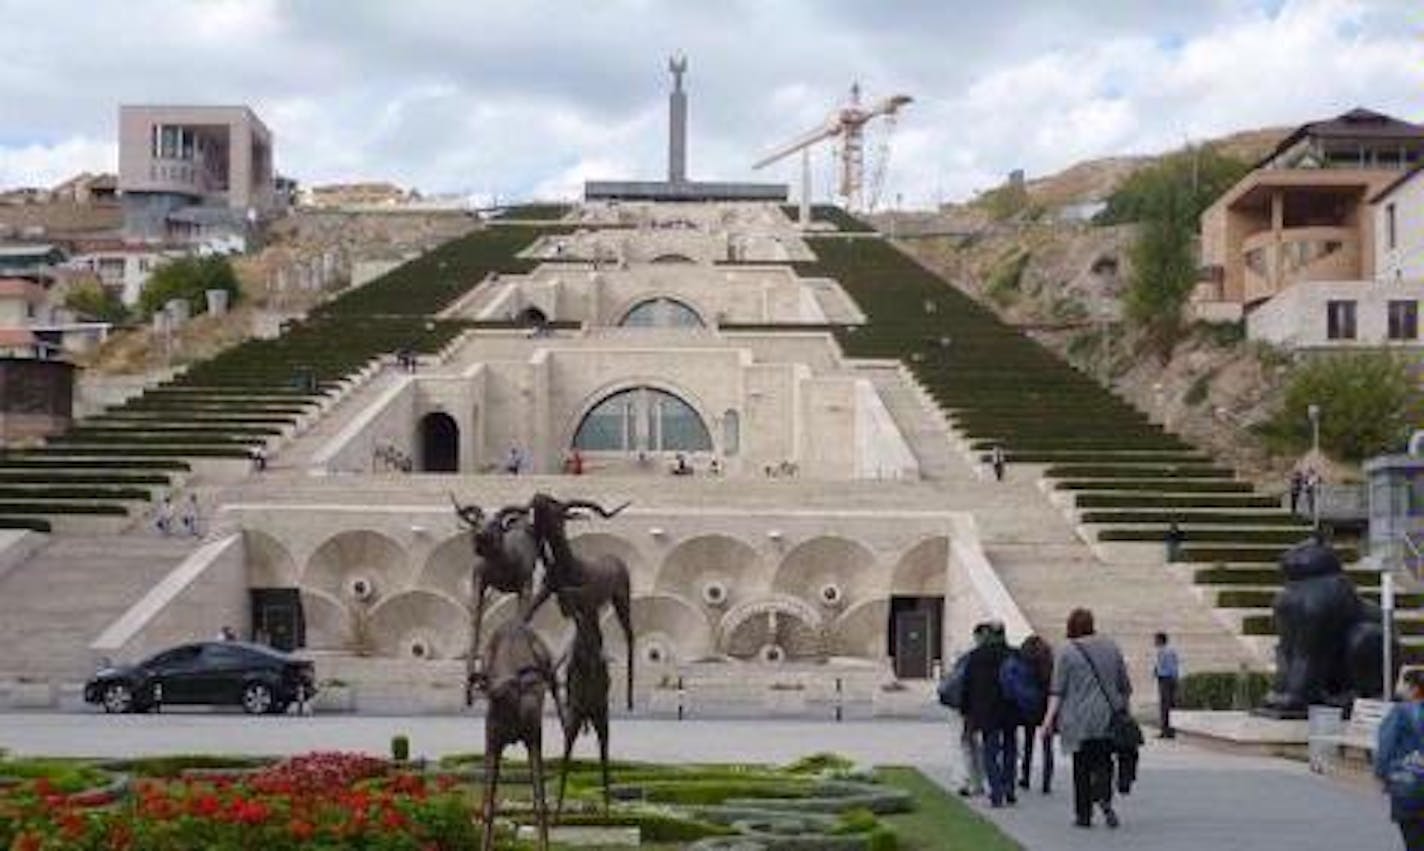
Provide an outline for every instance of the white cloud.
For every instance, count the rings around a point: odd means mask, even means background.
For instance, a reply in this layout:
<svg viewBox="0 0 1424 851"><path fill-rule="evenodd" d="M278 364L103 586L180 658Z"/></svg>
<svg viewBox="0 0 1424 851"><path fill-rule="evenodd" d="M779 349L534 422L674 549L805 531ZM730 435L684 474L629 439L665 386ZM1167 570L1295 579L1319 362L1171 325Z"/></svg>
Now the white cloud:
<svg viewBox="0 0 1424 851"><path fill-rule="evenodd" d="M403 3L132 0L120 5L70 0L0 0L0 20L27 38L14 41L0 70L0 184L49 184L80 168L114 168L114 113L119 102L249 102L275 131L278 167L305 182L387 178L431 192L468 192L504 198L575 191L583 177L658 177L665 168L666 54L681 48L690 56L691 173L702 178L798 180L795 165L751 172L757 155L819 123L858 78L873 98L900 90L915 96L895 139L884 196L920 205L990 187L1015 167L1042 174L1086 157L1159 150L1196 138L1257 126L1300 123L1362 104L1418 120L1424 81L1424 5L1414 0L1289 0L1281 6L1221 0L1176 4L1107 0L1078 4L1032 0L1012 4L896 3L894 15L852 0L680 4L647 0L574 5L547 0L409 0ZM813 177L824 188L832 170L822 151Z"/></svg>
<svg viewBox="0 0 1424 851"><path fill-rule="evenodd" d="M50 187L82 171L98 172L113 170L117 157L117 143L74 137L51 145L33 144L22 146L0 146L0 186L17 186Z"/></svg>

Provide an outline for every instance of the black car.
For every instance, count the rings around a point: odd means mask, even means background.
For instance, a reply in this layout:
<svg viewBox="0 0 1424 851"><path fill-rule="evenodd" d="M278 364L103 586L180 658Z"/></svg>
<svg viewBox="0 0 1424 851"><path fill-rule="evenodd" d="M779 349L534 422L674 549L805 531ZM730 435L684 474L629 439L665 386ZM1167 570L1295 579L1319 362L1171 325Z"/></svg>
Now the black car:
<svg viewBox="0 0 1424 851"><path fill-rule="evenodd" d="M239 705L249 714L282 713L302 698L309 699L315 692L314 666L310 661L300 660L265 646L233 641L191 643L163 651L135 665L105 667L85 684L85 702L101 705L108 713L146 712L158 705L183 705L206 704Z"/></svg>

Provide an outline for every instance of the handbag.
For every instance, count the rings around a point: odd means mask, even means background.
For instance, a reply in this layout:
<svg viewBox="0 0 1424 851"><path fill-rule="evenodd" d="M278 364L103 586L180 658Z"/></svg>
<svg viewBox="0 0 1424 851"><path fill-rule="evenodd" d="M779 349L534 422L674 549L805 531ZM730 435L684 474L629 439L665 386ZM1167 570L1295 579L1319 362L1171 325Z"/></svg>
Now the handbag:
<svg viewBox="0 0 1424 851"><path fill-rule="evenodd" d="M1108 734L1114 750L1119 753L1135 752L1144 745L1145 740L1139 725L1132 717L1125 706L1115 705L1110 692L1106 688L1090 655L1075 641L1074 646L1087 663L1097 685L1109 706L1111 713Z"/></svg>

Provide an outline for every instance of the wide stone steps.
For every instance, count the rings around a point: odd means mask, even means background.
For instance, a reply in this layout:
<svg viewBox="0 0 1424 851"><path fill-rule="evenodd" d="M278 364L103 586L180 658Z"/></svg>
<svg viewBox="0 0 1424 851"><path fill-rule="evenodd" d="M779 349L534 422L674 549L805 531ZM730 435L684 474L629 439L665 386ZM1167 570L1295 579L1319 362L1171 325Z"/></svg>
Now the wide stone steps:
<svg viewBox="0 0 1424 851"><path fill-rule="evenodd" d="M94 662L87 645L197 546L196 540L155 538L137 535L53 538L48 545L0 577L0 678L18 676L81 679L92 673ZM210 637L195 635L194 640Z"/></svg>

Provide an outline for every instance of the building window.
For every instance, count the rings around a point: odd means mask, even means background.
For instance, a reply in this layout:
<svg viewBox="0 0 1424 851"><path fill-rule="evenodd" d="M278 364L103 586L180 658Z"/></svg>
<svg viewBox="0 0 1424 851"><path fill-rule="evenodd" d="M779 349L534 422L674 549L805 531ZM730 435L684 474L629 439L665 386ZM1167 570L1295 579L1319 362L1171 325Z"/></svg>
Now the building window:
<svg viewBox="0 0 1424 851"><path fill-rule="evenodd" d="M1356 301L1327 301L1327 340L1356 340Z"/></svg>
<svg viewBox="0 0 1424 851"><path fill-rule="evenodd" d="M640 387L618 392L606 398L587 413L575 433L572 447L585 451L639 452L704 452L713 449L710 434L701 417L688 403L668 392L648 387Z"/></svg>
<svg viewBox="0 0 1424 851"><path fill-rule="evenodd" d="M1418 340L1418 302L1411 300L1393 300L1388 303L1388 340Z"/></svg>
<svg viewBox="0 0 1424 851"><path fill-rule="evenodd" d="M626 327L703 327L704 323L696 311L681 301L668 298L654 298L638 303L627 312L619 324Z"/></svg>
<svg viewBox="0 0 1424 851"><path fill-rule="evenodd" d="M1396 205L1391 203L1385 207L1386 229L1386 236L1387 246L1389 250L1393 250L1397 248L1397 228Z"/></svg>
<svg viewBox="0 0 1424 851"><path fill-rule="evenodd" d="M739 451L740 435L739 415L737 411L729 409L724 413L722 422L723 434L723 453L729 457L737 455Z"/></svg>

